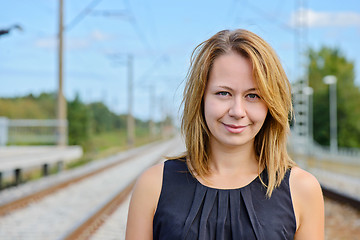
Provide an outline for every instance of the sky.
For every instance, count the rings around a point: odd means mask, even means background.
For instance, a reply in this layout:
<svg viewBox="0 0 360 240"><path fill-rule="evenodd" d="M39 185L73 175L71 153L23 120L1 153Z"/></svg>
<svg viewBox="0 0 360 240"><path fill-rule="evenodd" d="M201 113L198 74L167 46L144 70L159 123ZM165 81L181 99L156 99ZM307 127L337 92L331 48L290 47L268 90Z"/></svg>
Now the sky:
<svg viewBox="0 0 360 240"><path fill-rule="evenodd" d="M360 0L256 0L184 0L180 1L158 0L64 0L64 95L70 101L77 95L86 103L102 101L113 111L120 114L128 112L127 101L129 95L127 81L128 77L128 56L133 56L134 115L144 120L151 118L158 120L168 114L178 117L182 91L192 51L200 43L221 30L243 28L252 31L266 40L276 51L291 82L304 74L305 59L302 51L310 47L317 50L323 46L339 48L345 57L355 64L356 85L360 86ZM0 0L0 31L19 24L23 30L14 29L8 34L0 36L0 97L11 97L32 94L37 95L43 92L56 92L58 87L58 24L59 0ZM299 23L303 23L303 35L299 36ZM307 19L298 19L302 14Z"/></svg>

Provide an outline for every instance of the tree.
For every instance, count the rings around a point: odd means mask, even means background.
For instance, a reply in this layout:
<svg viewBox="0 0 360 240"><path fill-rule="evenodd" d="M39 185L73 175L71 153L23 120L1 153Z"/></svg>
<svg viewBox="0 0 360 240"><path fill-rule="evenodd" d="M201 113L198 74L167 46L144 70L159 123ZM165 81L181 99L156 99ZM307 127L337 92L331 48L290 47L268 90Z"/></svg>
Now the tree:
<svg viewBox="0 0 360 240"><path fill-rule="evenodd" d="M111 131L118 130L126 131L127 118L126 114L119 115L113 112L102 102L95 102L88 104L83 103L78 94L73 100L67 102L68 131L69 145L82 145L85 149L88 148L89 140L95 135ZM42 93L36 96L29 94L25 96L8 98L0 98L0 115L12 119L55 119L56 97L56 93ZM135 118L137 129L142 133L148 133L148 122Z"/></svg>
<svg viewBox="0 0 360 240"><path fill-rule="evenodd" d="M94 122L94 131L95 133L99 133L108 131L113 130L115 123L115 119L116 115L115 114L111 112L105 104L101 102L94 102L89 105L90 110L91 110Z"/></svg>
<svg viewBox="0 0 360 240"><path fill-rule="evenodd" d="M68 102L67 112L68 120L69 145L80 145L85 143L89 139L91 128L90 130L91 122L91 115L89 110L87 106L81 102L79 95L77 95L73 101Z"/></svg>
<svg viewBox="0 0 360 240"><path fill-rule="evenodd" d="M308 67L309 79L309 85L314 89L313 102L313 108L314 140L323 145L329 145L330 139L329 98L329 86L323 83L324 76L329 75L333 75L337 77L337 106L338 138L338 143L339 147L360 147L360 88L355 83L354 63L346 59L339 49L335 48L323 47L318 51L309 49L309 63Z"/></svg>

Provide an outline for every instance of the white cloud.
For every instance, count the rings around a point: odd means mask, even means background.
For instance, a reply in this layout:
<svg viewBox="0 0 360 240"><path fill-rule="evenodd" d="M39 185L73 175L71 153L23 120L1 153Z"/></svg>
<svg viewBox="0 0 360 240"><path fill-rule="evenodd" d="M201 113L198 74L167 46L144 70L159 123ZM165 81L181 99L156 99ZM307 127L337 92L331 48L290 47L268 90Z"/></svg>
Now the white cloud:
<svg viewBox="0 0 360 240"><path fill-rule="evenodd" d="M73 38L68 40L67 40L65 44L66 44L65 47L70 50L75 50L84 49L90 46L92 42L87 39L79 38Z"/></svg>
<svg viewBox="0 0 360 240"><path fill-rule="evenodd" d="M108 40L112 38L111 35L106 34L102 32L99 30L95 30L88 34L87 36L78 38L70 37L66 37L64 38L65 46L68 50L75 50L84 49L90 46L95 42L98 42ZM58 43L58 41L57 37L48 37L44 38L40 38L35 41L35 46L39 48L52 49L56 48Z"/></svg>
<svg viewBox="0 0 360 240"><path fill-rule="evenodd" d="M290 20L290 25L294 27L301 25L309 27L332 27L336 26L340 27L355 26L360 26L360 14L356 12L319 12L309 9L300 9L293 13Z"/></svg>
<svg viewBox="0 0 360 240"><path fill-rule="evenodd" d="M35 41L35 46L39 48L53 49L54 48L57 46L57 39L55 38L40 38Z"/></svg>
<svg viewBox="0 0 360 240"><path fill-rule="evenodd" d="M90 45L90 41L86 39L80 38L74 38L66 39L65 37L64 41L65 47L70 50L83 49L89 46ZM55 37L50 37L46 38L40 38L35 41L35 46L39 48L50 49L55 49L58 45L58 39Z"/></svg>
<svg viewBox="0 0 360 240"><path fill-rule="evenodd" d="M90 35L91 39L92 39L96 41L101 41L108 40L112 38L110 35L104 33L99 30L94 30Z"/></svg>

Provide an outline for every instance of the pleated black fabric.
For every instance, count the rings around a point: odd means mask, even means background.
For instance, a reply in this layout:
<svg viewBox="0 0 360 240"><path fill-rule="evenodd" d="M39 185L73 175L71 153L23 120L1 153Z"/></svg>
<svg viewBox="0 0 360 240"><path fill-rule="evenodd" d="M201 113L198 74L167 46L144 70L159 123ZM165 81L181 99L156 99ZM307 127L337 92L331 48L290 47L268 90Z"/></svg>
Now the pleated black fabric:
<svg viewBox="0 0 360 240"><path fill-rule="evenodd" d="M235 189L217 189L208 187L203 185L189 173L187 166L184 160L169 160L165 162L162 189L153 222L153 240L240 240L265 239L269 240L293 239L296 228L296 222L293 209L289 185L289 179L290 171L288 171L280 187L275 189L270 199L266 197L266 190L258 177L249 184L241 188ZM265 183L267 182L267 173L265 169L260 176Z"/></svg>

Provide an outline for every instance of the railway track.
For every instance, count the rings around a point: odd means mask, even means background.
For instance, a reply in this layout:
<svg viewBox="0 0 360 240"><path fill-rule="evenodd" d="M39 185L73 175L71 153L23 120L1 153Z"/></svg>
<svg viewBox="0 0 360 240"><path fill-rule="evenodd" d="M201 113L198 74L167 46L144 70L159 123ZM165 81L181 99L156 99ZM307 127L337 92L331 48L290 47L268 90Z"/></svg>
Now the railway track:
<svg viewBox="0 0 360 240"><path fill-rule="evenodd" d="M353 208L358 211L360 211L360 199L354 197L344 193L339 192L339 191L322 186L322 189L324 197L349 206Z"/></svg>
<svg viewBox="0 0 360 240"><path fill-rule="evenodd" d="M80 224L72 231L65 236L62 240L85 240L90 239L93 234L104 224L111 214L113 214L120 206L129 197L132 190L136 182L136 178L123 190L115 195L112 199L90 216L86 220ZM173 147L172 147L167 150L168 154ZM155 164L161 161L161 159L153 164Z"/></svg>
<svg viewBox="0 0 360 240"><path fill-rule="evenodd" d="M113 196L107 198L107 200L97 205L91 211L87 211L84 217L72 224L70 228L66 231L62 231L61 235L54 236L54 239L74 240L93 239L97 232L103 231L102 227L108 220L114 212L118 211L119 207L124 208L123 204L124 200L128 200L130 194L135 182L135 176L127 184L118 191L113 191ZM60 184L51 190L47 189L43 191L27 197L29 199L21 199L14 205L5 207L4 205L0 207L0 227L1 225L1 216L6 216L11 214L16 211L39 201L47 196L53 195L63 189L65 189L88 178L105 173L110 169L117 166L121 166L140 156L148 153L148 149L143 149L140 151L136 151L133 155L125 157L117 162L82 176ZM328 199L333 199L334 201L343 203L359 211L359 200L340 193L327 188L323 187L324 196ZM175 144L171 144L162 150L162 155L169 154L169 151L176 149ZM124 239L119 234L115 234L116 238ZM151 163L153 164L162 159L158 158ZM0 238L3 239L1 233L1 226L0 229ZM20 237L16 238L16 239L28 239ZM15 239L15 238L4 238L4 240L9 239ZM50 238L39 238L38 239L52 239ZM107 239L102 237L96 239ZM335 238L325 238L328 239L337 239Z"/></svg>
<svg viewBox="0 0 360 240"><path fill-rule="evenodd" d="M124 201L130 194L132 188L135 182L129 184L128 188L124 190L124 191L120 193L111 201L97 212L91 216L88 220L76 229L64 239L66 240L81 240L90 239L91 237L101 226L109 217ZM360 204L359 200L348 195L323 187L322 186L324 196L326 200L330 199L341 204L344 204L353 208L359 211L360 209Z"/></svg>
<svg viewBox="0 0 360 240"><path fill-rule="evenodd" d="M74 184L88 178L112 168L119 165L131 160L141 155L146 153L148 149L147 147L142 148L140 152L134 152L128 156L121 158L114 162L87 173L64 181L58 184L49 187L16 200L0 206L0 217L6 215L10 214L14 211L25 207L32 203L37 202L49 195L53 194L58 191Z"/></svg>
<svg viewBox="0 0 360 240"><path fill-rule="evenodd" d="M96 212L92 215L84 222L74 229L73 231L63 238L63 240L82 240L89 239L106 221L110 215L114 213L130 194L135 184L135 180L129 184L124 190L119 193L104 206L103 206Z"/></svg>
<svg viewBox="0 0 360 240"><path fill-rule="evenodd" d="M354 208L347 204L343 204L333 200L325 197L325 240L359 240L360 232L360 211L355 210Z"/></svg>
<svg viewBox="0 0 360 240"><path fill-rule="evenodd" d="M25 207L32 203L37 202L42 199L49 195L53 194L58 191L71 185L90 177L100 173L115 166L123 163L130 160L136 156L132 156L125 159L123 159L118 162L96 170L90 173L71 179L59 184L50 187L40 191L19 199L1 206L0 207L0 217L6 215L10 214L14 211Z"/></svg>
<svg viewBox="0 0 360 240"><path fill-rule="evenodd" d="M97 170L87 174L64 182L4 205L0 206L0 239L87 239L106 221L107 217L119 207L124 199L128 197L135 182L136 177L146 168L162 160L164 155L171 154L175 154L174 149L179 150L179 141L171 140L151 147L138 150L129 156ZM89 206L82 207L82 205L89 205L88 201L96 202ZM72 217L67 221L69 214ZM82 189L87 189L84 193ZM57 225L67 225L57 227ZM55 197L59 199L54 201ZM72 203L77 201L76 205ZM108 188L103 190L100 188ZM88 184L85 186L78 186Z"/></svg>

